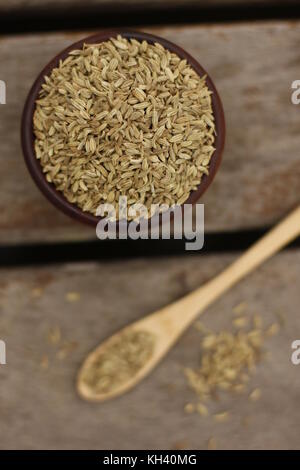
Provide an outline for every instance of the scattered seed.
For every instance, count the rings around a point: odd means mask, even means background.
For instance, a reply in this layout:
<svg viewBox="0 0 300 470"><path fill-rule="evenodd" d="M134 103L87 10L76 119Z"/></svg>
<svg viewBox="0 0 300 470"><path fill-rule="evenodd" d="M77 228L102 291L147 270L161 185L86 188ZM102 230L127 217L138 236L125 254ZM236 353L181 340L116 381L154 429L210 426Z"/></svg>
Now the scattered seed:
<svg viewBox="0 0 300 470"><path fill-rule="evenodd" d="M77 302L80 298L80 294L77 292L70 292L66 293L65 297L68 302Z"/></svg>
<svg viewBox="0 0 300 470"><path fill-rule="evenodd" d="M214 416L214 420L219 423L227 422L229 420L229 416L230 416L228 411L226 411L224 412L215 414Z"/></svg>
<svg viewBox="0 0 300 470"><path fill-rule="evenodd" d="M188 414L194 413L196 408L194 404L192 403L187 403L184 407L184 411Z"/></svg>
<svg viewBox="0 0 300 470"><path fill-rule="evenodd" d="M277 335L280 330L280 328L278 324L277 323L273 323L266 331L266 336L272 337L273 336Z"/></svg>
<svg viewBox="0 0 300 470"><path fill-rule="evenodd" d="M61 347L57 353L57 358L61 360L65 359L68 356L77 348L78 344L76 341L68 341L70 342L65 342L63 346Z"/></svg>
<svg viewBox="0 0 300 470"><path fill-rule="evenodd" d="M250 416L246 416L242 418L241 423L243 427L248 428L251 422L251 418Z"/></svg>
<svg viewBox="0 0 300 470"><path fill-rule="evenodd" d="M180 441L175 442L173 446L172 445L172 450L184 450L189 448L189 445L188 441L184 440Z"/></svg>
<svg viewBox="0 0 300 470"><path fill-rule="evenodd" d="M247 306L246 302L242 302L240 303L234 307L233 312L235 314L239 315L241 314L246 310Z"/></svg>
<svg viewBox="0 0 300 470"><path fill-rule="evenodd" d="M281 312L275 312L275 314L278 320L279 325L282 329L285 325L286 321L285 315Z"/></svg>
<svg viewBox="0 0 300 470"><path fill-rule="evenodd" d="M207 449L210 450L216 450L217 448L217 442L215 438L213 437L212 437L208 440Z"/></svg>
<svg viewBox="0 0 300 470"><path fill-rule="evenodd" d="M48 355L47 357L46 355L42 357L40 364L41 369L46 370L49 368L49 360Z"/></svg>
<svg viewBox="0 0 300 470"><path fill-rule="evenodd" d="M48 341L53 345L55 345L59 343L61 339L61 331L59 326L54 326L56 327L51 328L48 335Z"/></svg>
<svg viewBox="0 0 300 470"><path fill-rule="evenodd" d="M257 388L253 390L249 396L249 400L253 402L255 402L259 400L261 396L261 390L258 388Z"/></svg>
<svg viewBox="0 0 300 470"><path fill-rule="evenodd" d="M43 290L44 289L38 288L34 288L31 290L31 294L33 298L38 298L42 296Z"/></svg>
<svg viewBox="0 0 300 470"><path fill-rule="evenodd" d="M200 332L204 334L206 334L210 333L210 331L202 322L198 321L196 321L194 325L195 329Z"/></svg>
<svg viewBox="0 0 300 470"><path fill-rule="evenodd" d="M242 328L246 327L249 321L250 320L246 317L238 317L233 320L233 325L238 328Z"/></svg>
<svg viewBox="0 0 300 470"><path fill-rule="evenodd" d="M208 416L209 414L208 408L203 404L202 403L198 403L196 408L198 413L202 416Z"/></svg>
<svg viewBox="0 0 300 470"><path fill-rule="evenodd" d="M241 383L239 384L237 384L232 387L232 390L237 393L240 394L244 393L246 389L245 384Z"/></svg>
<svg viewBox="0 0 300 470"><path fill-rule="evenodd" d="M263 326L263 321L261 317L262 316L260 316L256 314L255 316L254 314L253 321L253 325L255 329L261 329Z"/></svg>

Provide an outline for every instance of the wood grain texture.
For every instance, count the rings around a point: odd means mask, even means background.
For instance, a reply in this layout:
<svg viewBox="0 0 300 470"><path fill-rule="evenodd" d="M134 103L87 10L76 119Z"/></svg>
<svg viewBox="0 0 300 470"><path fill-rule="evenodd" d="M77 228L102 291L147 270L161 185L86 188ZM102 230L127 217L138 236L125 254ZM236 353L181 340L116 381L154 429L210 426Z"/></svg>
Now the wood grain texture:
<svg viewBox="0 0 300 470"><path fill-rule="evenodd" d="M128 6L142 7L146 5L149 8L180 6L188 6L195 5L200 6L223 5L240 5L244 4L251 5L274 3L274 0L162 0L136 0L85 0L84 4L87 8L96 6L103 7ZM82 9L82 0L9 0L0 0L0 11L14 11L18 10L25 11L32 11L52 8L58 10L70 7L75 8ZM280 0L276 1L280 4Z"/></svg>
<svg viewBox="0 0 300 470"><path fill-rule="evenodd" d="M209 438L214 435L220 449L299 449L299 431L300 413L298 403L300 380L299 369L290 362L292 341L300 337L299 301L300 251L289 251L276 256L212 306L200 319L205 325L217 332L231 327L232 309L242 301L248 302L248 314L258 313L263 316L266 326L281 319L283 325L279 335L268 340L265 344L269 357L260 363L249 384L249 389L261 387L262 397L257 403L250 403L246 396L223 396L220 402L209 403L211 413L230 409L231 419L225 424L216 424L212 419L183 413L184 405L194 399L185 382L181 367L198 364L201 336L194 328L189 329L159 367L137 388L130 393L106 404L94 405L81 401L75 393L75 379L78 368L87 353L108 336L127 324L165 305L197 287L224 268L234 258L230 255L204 256L109 263L63 265L34 269L0 270L0 338L5 340L7 349L7 364L0 367L0 449L171 449L180 448L205 449ZM59 326L63 335L60 343L55 346L48 343L49 329ZM72 352L63 359L56 357L65 341L76 343ZM80 300L72 303L66 301L65 294L71 291L80 292ZM44 364L46 356L50 360L48 369L41 368L41 360ZM41 290L38 298L36 288Z"/></svg>
<svg viewBox="0 0 300 470"><path fill-rule="evenodd" d="M299 182L300 176L299 153L300 136L299 131L299 108L291 103L291 82L299 77L299 54L300 22L276 22L209 26L146 28L150 32L157 34L177 43L197 58L214 80L223 100L227 123L227 140L223 163L215 181L203 199L206 211L206 231L218 231L261 227L276 221L299 201ZM59 51L87 33L58 33L17 37L5 37L0 40L1 79L7 82L7 105L0 107L0 172L1 176L0 195L0 242L7 243L95 238L94 230L75 223L52 207L37 190L30 178L23 161L19 138L21 113L26 95L34 79L43 66Z"/></svg>

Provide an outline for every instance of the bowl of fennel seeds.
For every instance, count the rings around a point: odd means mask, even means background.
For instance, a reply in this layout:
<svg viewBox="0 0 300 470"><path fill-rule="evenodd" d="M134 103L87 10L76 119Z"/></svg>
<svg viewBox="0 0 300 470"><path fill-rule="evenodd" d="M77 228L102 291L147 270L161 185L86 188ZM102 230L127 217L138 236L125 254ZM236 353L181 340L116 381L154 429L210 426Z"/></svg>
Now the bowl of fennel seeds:
<svg viewBox="0 0 300 470"><path fill-rule="evenodd" d="M118 215L118 203L120 196L126 196L128 206L141 203L150 211L151 205L170 206L196 203L213 180L220 163L225 140L225 125L222 103L211 79L199 63L185 51L169 41L146 33L115 31L102 32L73 44L58 55L42 70L29 93L24 109L22 121L22 145L26 164L36 184L46 197L58 208L82 222L94 225L98 224L97 208L102 204L108 203L113 204Z"/></svg>

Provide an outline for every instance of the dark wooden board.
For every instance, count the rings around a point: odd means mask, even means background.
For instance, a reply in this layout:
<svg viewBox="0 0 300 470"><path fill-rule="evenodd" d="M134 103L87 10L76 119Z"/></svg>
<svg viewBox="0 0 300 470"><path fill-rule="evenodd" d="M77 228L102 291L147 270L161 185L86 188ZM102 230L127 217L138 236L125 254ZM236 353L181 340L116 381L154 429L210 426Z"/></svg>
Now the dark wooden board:
<svg viewBox="0 0 300 470"><path fill-rule="evenodd" d="M274 4L274 0L162 0L152 0L151 2L148 0L86 0L84 4L86 8L97 6L107 8L115 8L115 6L138 7L140 8L144 6L151 8L185 6L192 6L190 5L202 6L223 5L221 6L232 5L241 5L245 4L252 5L266 4L270 3ZM31 11L47 9L54 9L58 10L68 8L68 7L82 9L82 0L76 0L12 0L8 1L4 0L0 0L0 11ZM277 0L277 4L281 2Z"/></svg>

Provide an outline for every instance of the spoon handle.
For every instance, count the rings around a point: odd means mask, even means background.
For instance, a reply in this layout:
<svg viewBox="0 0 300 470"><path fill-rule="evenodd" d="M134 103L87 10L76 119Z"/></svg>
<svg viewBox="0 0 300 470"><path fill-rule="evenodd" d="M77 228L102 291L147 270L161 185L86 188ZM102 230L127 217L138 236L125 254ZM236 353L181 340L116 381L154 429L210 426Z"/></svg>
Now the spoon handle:
<svg viewBox="0 0 300 470"><path fill-rule="evenodd" d="M243 255L216 277L201 287L192 292L166 309L165 314L179 326L181 323L181 328L185 328L207 307L215 300L228 290L235 284L273 255L300 235L300 206L251 247Z"/></svg>

